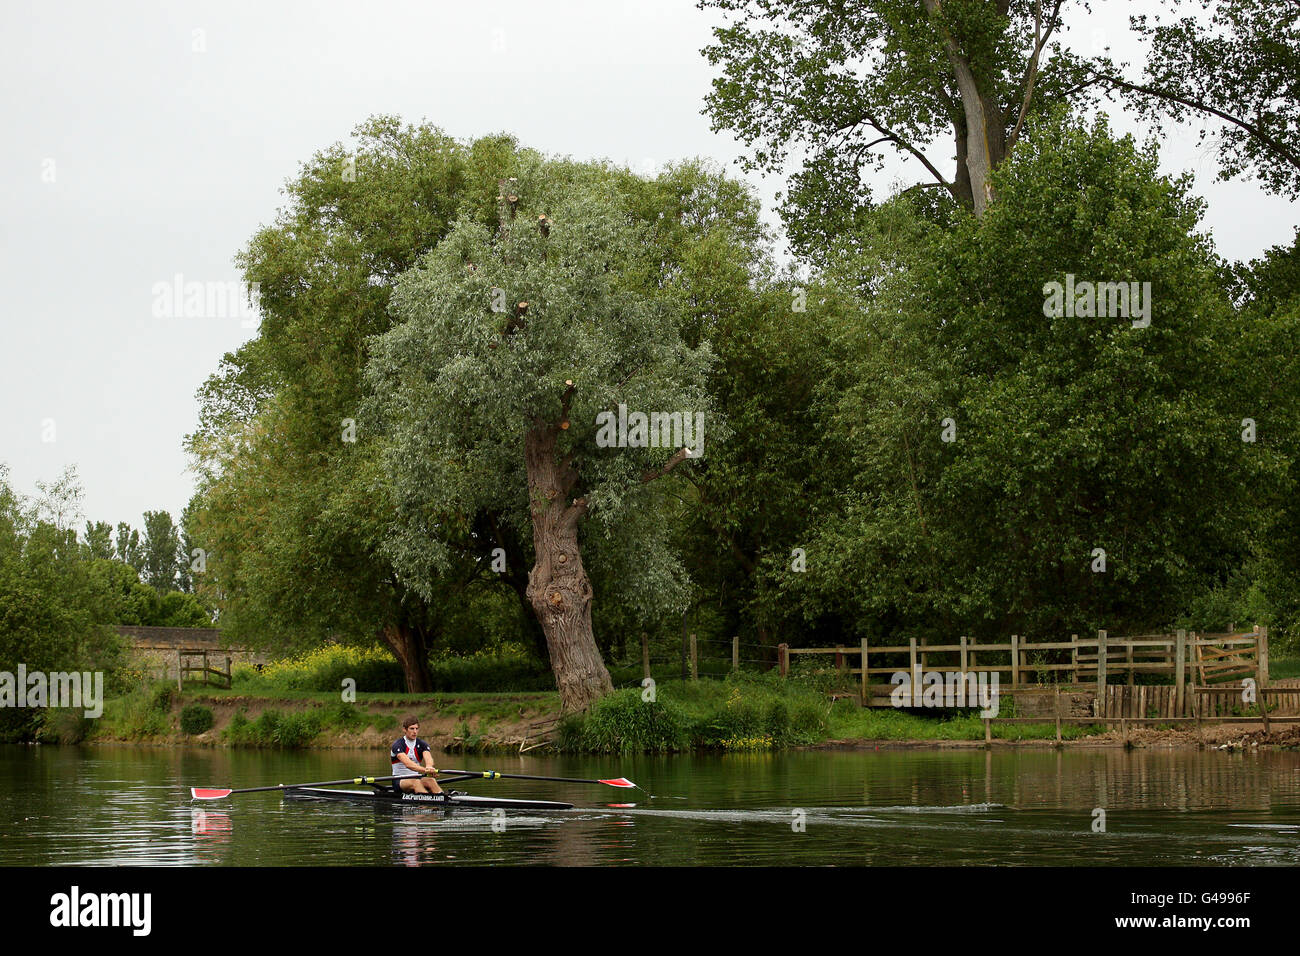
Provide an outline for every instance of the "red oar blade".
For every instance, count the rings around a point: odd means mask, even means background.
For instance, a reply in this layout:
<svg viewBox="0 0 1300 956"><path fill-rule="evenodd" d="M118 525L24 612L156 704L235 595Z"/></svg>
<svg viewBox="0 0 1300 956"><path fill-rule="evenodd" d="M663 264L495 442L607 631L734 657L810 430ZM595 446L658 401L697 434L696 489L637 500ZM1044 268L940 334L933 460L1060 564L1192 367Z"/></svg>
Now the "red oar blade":
<svg viewBox="0 0 1300 956"><path fill-rule="evenodd" d="M231 794L233 790L227 789L217 789L191 788L192 798L199 800L209 800L225 798Z"/></svg>
<svg viewBox="0 0 1300 956"><path fill-rule="evenodd" d="M636 788L637 785L625 778L617 778L615 779L603 779L598 781L599 783L615 787L626 788Z"/></svg>

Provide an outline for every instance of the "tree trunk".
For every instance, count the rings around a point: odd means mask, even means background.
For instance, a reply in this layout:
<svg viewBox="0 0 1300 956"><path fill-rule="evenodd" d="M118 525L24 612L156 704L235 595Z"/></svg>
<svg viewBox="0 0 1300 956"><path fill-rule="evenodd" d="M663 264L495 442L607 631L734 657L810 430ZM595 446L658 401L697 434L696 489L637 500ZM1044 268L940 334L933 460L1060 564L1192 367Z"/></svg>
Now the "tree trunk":
<svg viewBox="0 0 1300 956"><path fill-rule="evenodd" d="M528 433L525 447L536 562L529 576L528 596L546 638L551 663L565 711L582 710L612 690L612 683L595 642L591 620L592 588L581 559L577 538L578 522L587 509L585 499L570 502L566 498L578 478L571 468L556 459L556 429L539 424Z"/></svg>
<svg viewBox="0 0 1300 956"><path fill-rule="evenodd" d="M942 0L924 0L927 13L934 19L945 46L958 88L965 120L965 156L958 155L959 170L963 160L970 187L975 216L981 217L993 200L992 173L1005 157L1007 133L1002 112L993 96L986 94L964 50L942 22ZM960 131L957 139L961 146Z"/></svg>
<svg viewBox="0 0 1300 956"><path fill-rule="evenodd" d="M399 624L384 626L380 632L381 638L402 666L408 693L429 693L432 688L432 679L428 664L427 645L421 632L414 628Z"/></svg>

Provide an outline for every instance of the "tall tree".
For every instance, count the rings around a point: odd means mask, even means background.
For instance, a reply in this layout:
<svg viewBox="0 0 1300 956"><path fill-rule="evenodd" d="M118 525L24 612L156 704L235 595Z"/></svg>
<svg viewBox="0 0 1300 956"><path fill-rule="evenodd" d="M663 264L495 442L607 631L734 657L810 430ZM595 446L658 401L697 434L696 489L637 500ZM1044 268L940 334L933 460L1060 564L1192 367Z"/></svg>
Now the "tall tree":
<svg viewBox="0 0 1300 956"><path fill-rule="evenodd" d="M882 168L887 149L919 165L928 184L940 187L979 216L993 199L993 173L1017 143L1027 119L1063 100L1085 97L1088 62L1064 49L1055 38L1063 27L1063 0L866 0L701 0L700 7L717 10L730 17L703 54L722 71L705 103L715 129L730 129L753 149L744 162L766 172L781 172L794 145L808 150L801 169L793 174L783 213L795 249L809 252L844 226L859 220L871 201L860 179L864 168ZM949 174L929 154L943 136L955 146L956 168Z"/></svg>
<svg viewBox="0 0 1300 956"><path fill-rule="evenodd" d="M643 276L658 274L661 264L626 204L596 170L520 156L517 176L501 181L499 224L494 231L462 218L437 248L399 281L393 304L401 323L375 342L369 370L375 393L370 415L390 440L386 460L405 522L397 553L428 553L436 562L444 552L426 531L440 515L498 509L531 528L534 558L527 592L546 637L564 707L581 710L612 688L594 639L591 618L593 591L583 561L578 530L588 519L613 532L631 512L647 507L648 485L704 450L704 441L724 437L703 385L711 357L706 345L691 349L683 338L683 316L664 299L642 292ZM675 560L666 544L646 555L646 575L669 580ZM659 427L659 415L675 417L677 428ZM417 559L410 570L419 577L424 563ZM654 412L656 424L636 418Z"/></svg>
<svg viewBox="0 0 1300 956"><path fill-rule="evenodd" d="M1200 208L1185 183L1159 177L1156 157L1112 136L1103 122L1090 129L1056 120L1040 124L996 177L1000 199L983 218L921 232L904 267L888 273L863 316L866 327L856 385L841 396L838 422L856 450L857 475L840 511L827 516L815 547L830 560L788 580L792 595L860 617L863 629L905 627L937 634L1060 634L1100 627L1137 629L1171 624L1192 598L1249 558L1253 491L1274 486L1278 469L1241 442L1241 399L1222 387L1219 364L1231 364L1238 335L1213 251L1197 230ZM1068 310L1053 305L1053 283L1073 289ZM1119 289L1147 298L1119 311Z"/></svg>
<svg viewBox="0 0 1300 956"><path fill-rule="evenodd" d="M117 524L116 545L116 559L132 567L139 573L143 570L145 556L139 532L123 521Z"/></svg>
<svg viewBox="0 0 1300 956"><path fill-rule="evenodd" d="M114 555L112 535L113 531L111 524L101 521L92 523L87 521L85 528L85 545L89 557L93 559L112 559Z"/></svg>
<svg viewBox="0 0 1300 956"><path fill-rule="evenodd" d="M483 207L492 216L496 168L507 163L514 144L501 136L461 145L431 126L405 127L393 117L377 117L356 128L354 146L338 144L313 156L287 188L290 201L273 225L258 232L239 259L247 282L259 284L262 319L257 337L227 357L202 389L200 426L187 441L201 475L191 543L206 555L205 588L220 595L223 627L245 641L269 640L285 646L330 638L385 643L404 667L408 691L430 688L427 655L446 618L444 603L477 575L464 528L446 528L465 542L463 573L431 586L432 602L396 579L391 562L379 549L391 515L367 432L356 425L368 336L389 328L388 305L393 280L444 235L458 206ZM492 177L475 172L492 166Z"/></svg>
<svg viewBox="0 0 1300 956"><path fill-rule="evenodd" d="M143 561L142 574L146 582L161 594L165 594L175 589L178 571L179 532L167 511L146 511L144 515L145 529L142 543Z"/></svg>

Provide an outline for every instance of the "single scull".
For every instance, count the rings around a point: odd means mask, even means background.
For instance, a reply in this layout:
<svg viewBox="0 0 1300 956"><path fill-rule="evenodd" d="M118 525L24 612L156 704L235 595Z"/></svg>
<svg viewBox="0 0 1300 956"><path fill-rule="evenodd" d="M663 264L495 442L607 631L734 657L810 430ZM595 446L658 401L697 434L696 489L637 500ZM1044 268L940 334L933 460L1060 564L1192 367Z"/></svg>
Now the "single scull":
<svg viewBox="0 0 1300 956"><path fill-rule="evenodd" d="M315 800L332 800L365 803L378 806L420 806L432 809L478 809L565 810L574 808L572 804L553 801L484 797L455 792L449 800L445 794L429 794L406 791L399 793L378 784L382 781L393 781L395 776L371 777L366 776L329 781L238 789L191 788L191 797L196 800L214 800L245 793L281 791L286 799ZM437 779L440 785L472 779L499 779L503 778L604 785L619 788L641 788L625 778L587 779L534 776L487 771L444 770ZM371 790L337 790L329 788L349 784L368 784Z"/></svg>

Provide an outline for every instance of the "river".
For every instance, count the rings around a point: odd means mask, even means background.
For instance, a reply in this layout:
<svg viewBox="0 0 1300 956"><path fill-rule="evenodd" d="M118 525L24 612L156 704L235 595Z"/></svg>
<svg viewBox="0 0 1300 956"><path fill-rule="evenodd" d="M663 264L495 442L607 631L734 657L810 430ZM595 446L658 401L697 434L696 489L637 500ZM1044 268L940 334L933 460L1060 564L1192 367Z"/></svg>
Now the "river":
<svg viewBox="0 0 1300 956"><path fill-rule="evenodd" d="M193 803L190 786L244 787L323 780L387 771L384 755L346 751L284 752L112 747L2 746L0 755L0 865L465 865L956 865L979 864L1106 865L1300 865L1300 754L1288 752L1233 753L1185 750L965 750L815 751L763 754L609 757L443 757L439 765L567 777L627 776L653 795L598 786L505 780L456 785L472 793L571 801L576 810L504 814L283 801L277 793L241 794L221 801Z"/></svg>

